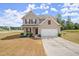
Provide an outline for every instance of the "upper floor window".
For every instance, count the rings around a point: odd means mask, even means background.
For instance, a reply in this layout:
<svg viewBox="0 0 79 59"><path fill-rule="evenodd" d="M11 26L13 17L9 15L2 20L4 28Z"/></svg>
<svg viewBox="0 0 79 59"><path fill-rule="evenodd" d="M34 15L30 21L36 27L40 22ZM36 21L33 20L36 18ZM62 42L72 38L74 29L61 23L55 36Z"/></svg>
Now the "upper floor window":
<svg viewBox="0 0 79 59"><path fill-rule="evenodd" d="M25 19L25 24L27 24L27 19Z"/></svg>
<svg viewBox="0 0 79 59"><path fill-rule="evenodd" d="M29 24L29 19L27 19L27 23Z"/></svg>
<svg viewBox="0 0 79 59"><path fill-rule="evenodd" d="M33 24L36 24L37 22L37 20L35 19L33 19Z"/></svg>
<svg viewBox="0 0 79 59"><path fill-rule="evenodd" d="M33 19L33 23L35 23L35 19Z"/></svg>
<svg viewBox="0 0 79 59"><path fill-rule="evenodd" d="M24 24L36 24L37 23L37 19L25 19L24 22Z"/></svg>
<svg viewBox="0 0 79 59"><path fill-rule="evenodd" d="M37 19L35 19L35 25L37 23Z"/></svg>
<svg viewBox="0 0 79 59"><path fill-rule="evenodd" d="M48 25L52 24L51 23L51 20L48 20Z"/></svg>

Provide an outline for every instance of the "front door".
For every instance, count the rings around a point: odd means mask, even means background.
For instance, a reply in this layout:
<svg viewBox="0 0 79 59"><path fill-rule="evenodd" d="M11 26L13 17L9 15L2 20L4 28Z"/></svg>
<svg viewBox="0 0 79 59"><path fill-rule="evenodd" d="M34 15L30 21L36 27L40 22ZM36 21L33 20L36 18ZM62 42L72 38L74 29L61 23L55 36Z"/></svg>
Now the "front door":
<svg viewBox="0 0 79 59"><path fill-rule="evenodd" d="M35 29L35 34L38 34L38 28Z"/></svg>

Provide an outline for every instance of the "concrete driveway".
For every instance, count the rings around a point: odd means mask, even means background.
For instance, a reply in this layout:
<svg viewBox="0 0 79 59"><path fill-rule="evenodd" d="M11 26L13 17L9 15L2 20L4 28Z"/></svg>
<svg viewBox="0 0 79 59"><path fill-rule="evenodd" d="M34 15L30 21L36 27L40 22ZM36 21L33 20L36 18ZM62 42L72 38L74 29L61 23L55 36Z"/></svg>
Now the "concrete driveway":
<svg viewBox="0 0 79 59"><path fill-rule="evenodd" d="M78 44L71 42L59 37L55 38L44 38L42 39L44 48L45 48L45 51L48 56L79 56L79 44Z"/></svg>

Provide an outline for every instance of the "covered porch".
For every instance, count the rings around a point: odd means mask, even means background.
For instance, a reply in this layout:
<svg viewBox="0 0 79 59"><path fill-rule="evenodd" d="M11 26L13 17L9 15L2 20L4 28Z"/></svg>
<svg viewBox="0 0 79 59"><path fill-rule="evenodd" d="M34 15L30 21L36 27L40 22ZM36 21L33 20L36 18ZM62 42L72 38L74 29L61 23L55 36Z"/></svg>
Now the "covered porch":
<svg viewBox="0 0 79 59"><path fill-rule="evenodd" d="M33 35L39 34L39 30L38 26L22 26L22 30L23 28L25 34L25 32L29 32L33 33Z"/></svg>

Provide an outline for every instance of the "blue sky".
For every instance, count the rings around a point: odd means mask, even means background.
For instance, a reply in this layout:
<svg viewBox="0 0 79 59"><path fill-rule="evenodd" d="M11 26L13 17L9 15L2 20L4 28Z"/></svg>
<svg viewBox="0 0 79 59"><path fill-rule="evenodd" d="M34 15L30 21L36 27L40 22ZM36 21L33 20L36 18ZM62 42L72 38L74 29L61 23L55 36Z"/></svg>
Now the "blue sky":
<svg viewBox="0 0 79 59"><path fill-rule="evenodd" d="M39 15L48 14L53 16L57 16L55 15L60 13L62 15L63 19L65 19L66 21L67 16L70 16L73 22L75 22L79 23L78 19L79 21L79 4L75 3L77 4L73 3L0 3L0 26L21 26L22 25L22 21L21 17L31 9L32 9L35 14Z"/></svg>

